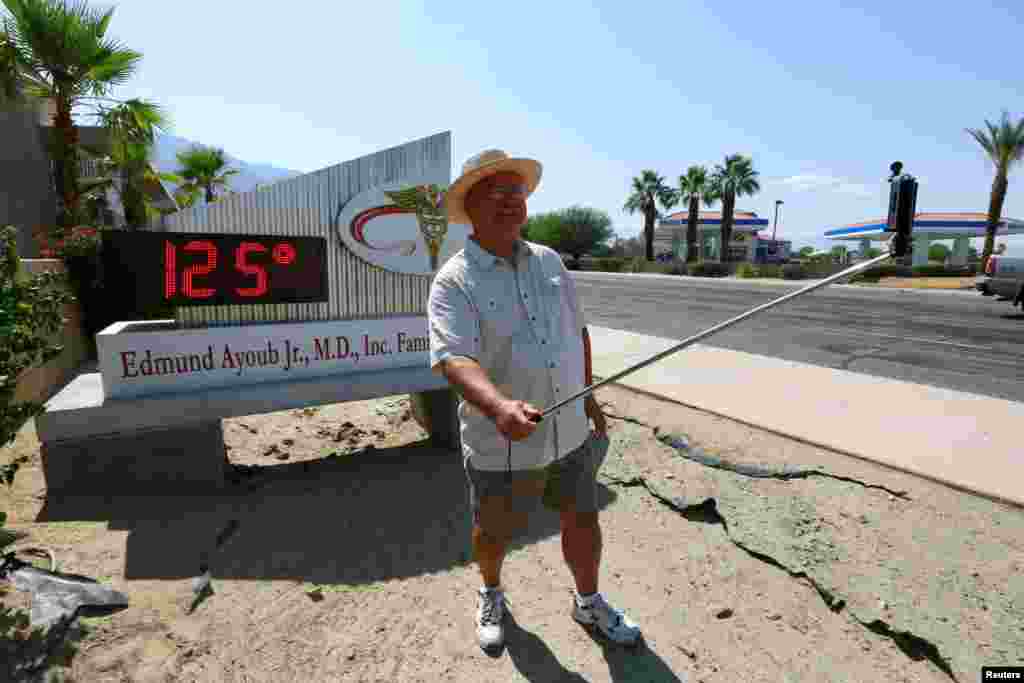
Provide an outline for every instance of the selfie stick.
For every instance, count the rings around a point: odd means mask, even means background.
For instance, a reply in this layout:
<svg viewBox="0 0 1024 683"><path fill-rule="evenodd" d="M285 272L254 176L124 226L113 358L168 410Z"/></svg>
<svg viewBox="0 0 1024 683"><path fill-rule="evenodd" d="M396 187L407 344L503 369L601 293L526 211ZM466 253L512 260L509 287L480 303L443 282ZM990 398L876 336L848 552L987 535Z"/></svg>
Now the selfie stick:
<svg viewBox="0 0 1024 683"><path fill-rule="evenodd" d="M916 205L917 182L911 175L900 175L901 163L897 161L890 167L894 175L888 180L891 184L889 214L886 231L894 233L888 242L888 253L855 265L832 276L742 314L686 339L680 343L640 363L592 385L544 410L541 415L530 419L538 424L545 417L571 402L588 395L603 385L613 382L686 348L718 332L760 313L800 296L867 269L890 258L902 258L911 252L910 236Z"/></svg>

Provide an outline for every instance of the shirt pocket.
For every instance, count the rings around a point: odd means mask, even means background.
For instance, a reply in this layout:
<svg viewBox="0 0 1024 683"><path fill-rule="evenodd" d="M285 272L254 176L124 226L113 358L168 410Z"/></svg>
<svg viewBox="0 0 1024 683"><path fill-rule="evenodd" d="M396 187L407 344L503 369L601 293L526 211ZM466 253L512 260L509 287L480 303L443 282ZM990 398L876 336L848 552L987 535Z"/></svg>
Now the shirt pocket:
<svg viewBox="0 0 1024 683"><path fill-rule="evenodd" d="M562 275L550 277L544 277L542 285L546 312L550 325L549 336L555 343L557 349L565 348L566 342L563 325L565 320L565 286Z"/></svg>

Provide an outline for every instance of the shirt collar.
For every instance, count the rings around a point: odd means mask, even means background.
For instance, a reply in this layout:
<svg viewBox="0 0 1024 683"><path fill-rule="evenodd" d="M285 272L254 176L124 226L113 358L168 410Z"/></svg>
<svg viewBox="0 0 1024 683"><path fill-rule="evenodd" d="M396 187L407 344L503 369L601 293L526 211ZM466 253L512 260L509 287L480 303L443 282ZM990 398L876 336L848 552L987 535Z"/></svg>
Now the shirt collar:
<svg viewBox="0 0 1024 683"><path fill-rule="evenodd" d="M466 240L466 252L479 266L486 270L492 270L499 261L507 261L502 257L496 256L484 248L475 240L471 237ZM524 240L518 239L515 243L515 250L513 259L517 264L521 264L529 255L529 250Z"/></svg>

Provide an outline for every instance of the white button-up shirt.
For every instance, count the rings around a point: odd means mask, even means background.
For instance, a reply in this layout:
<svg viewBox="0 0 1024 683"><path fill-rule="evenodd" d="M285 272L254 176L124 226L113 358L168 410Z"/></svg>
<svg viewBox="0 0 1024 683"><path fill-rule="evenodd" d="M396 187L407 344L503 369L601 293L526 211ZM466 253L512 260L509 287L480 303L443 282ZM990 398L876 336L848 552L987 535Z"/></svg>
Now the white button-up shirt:
<svg viewBox="0 0 1024 683"><path fill-rule="evenodd" d="M465 248L449 259L434 277L429 297L430 361L433 370L441 373L441 362L459 355L477 360L502 395L513 400L524 400L542 411L585 388L584 351L582 333L585 322L574 284L558 253L546 246L519 240L514 258L506 260L483 249L474 239L468 239ZM529 469L544 466L580 447L590 432L583 397L548 415L528 438L510 444L490 419L463 398L458 406L464 457L469 458L475 468L483 470Z"/></svg>

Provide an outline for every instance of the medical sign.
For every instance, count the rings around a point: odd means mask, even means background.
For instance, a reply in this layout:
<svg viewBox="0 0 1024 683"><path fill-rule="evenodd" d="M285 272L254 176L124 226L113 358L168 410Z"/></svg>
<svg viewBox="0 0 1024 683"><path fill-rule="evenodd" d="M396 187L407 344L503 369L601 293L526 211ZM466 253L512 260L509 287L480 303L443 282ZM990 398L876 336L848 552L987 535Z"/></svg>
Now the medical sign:
<svg viewBox="0 0 1024 683"><path fill-rule="evenodd" d="M372 188L355 196L342 207L336 224L339 237L348 249L371 264L384 269L400 273L431 275L453 255L463 248L469 233L468 225L449 224L444 206L444 188L437 184L425 184L392 183Z"/></svg>

